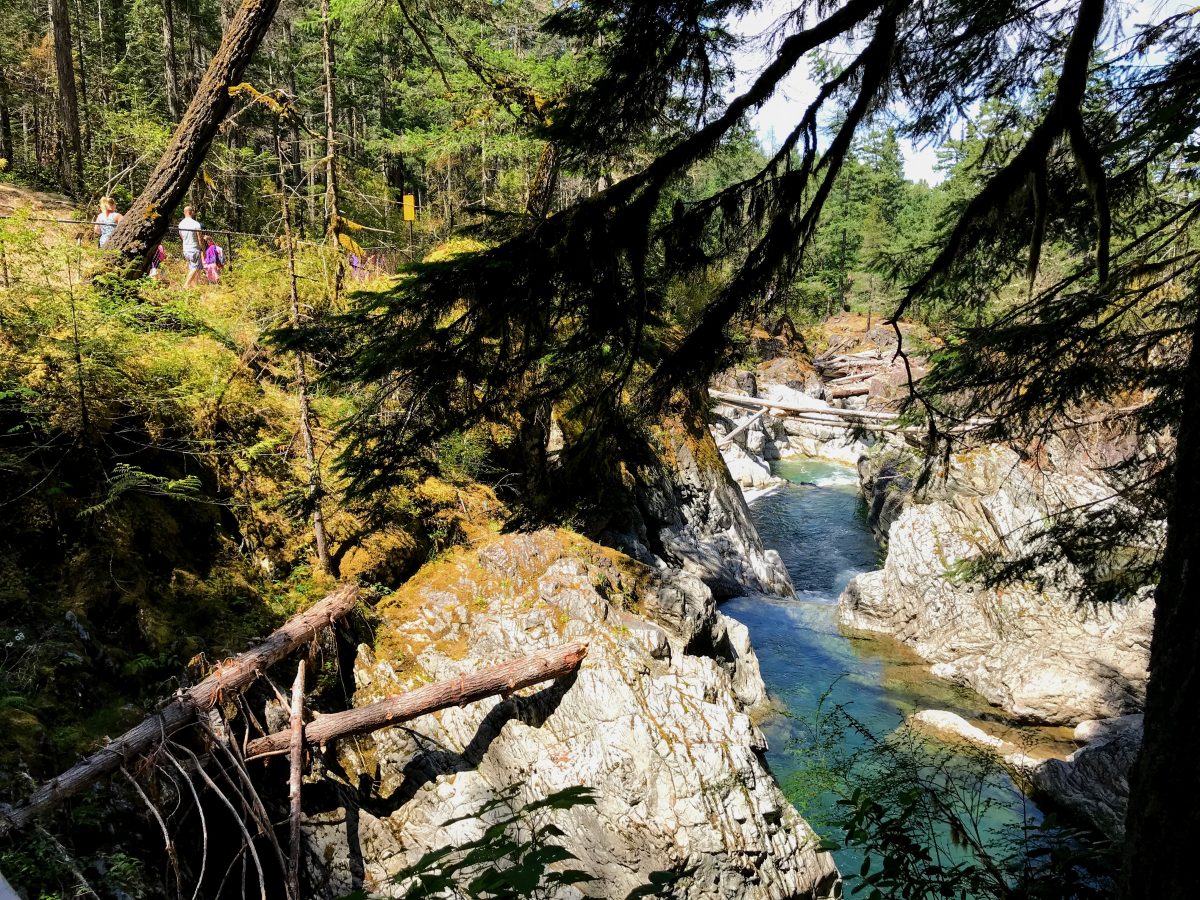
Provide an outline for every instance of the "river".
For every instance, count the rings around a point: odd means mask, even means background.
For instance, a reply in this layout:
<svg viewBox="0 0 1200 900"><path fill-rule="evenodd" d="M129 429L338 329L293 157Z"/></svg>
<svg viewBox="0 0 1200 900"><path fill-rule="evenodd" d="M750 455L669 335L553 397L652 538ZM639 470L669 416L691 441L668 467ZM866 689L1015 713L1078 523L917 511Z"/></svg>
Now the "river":
<svg viewBox="0 0 1200 900"><path fill-rule="evenodd" d="M830 836L829 817L836 808L837 792L822 789L820 756L846 757L874 740L886 740L909 714L920 709L947 709L978 721L989 720L989 730L1000 733L1011 729L976 693L931 676L927 664L891 638L842 634L837 623L837 597L853 575L881 566L881 554L868 527L854 469L813 459L775 463L777 473L789 483L752 503L751 511L765 545L779 550L796 587L797 599L741 598L725 602L722 611L747 625L760 660L764 682L781 712L761 723L771 745L767 758L785 793L816 828ZM1003 773L994 772L983 789L981 833L984 844L997 849L1023 816L1039 821L1040 814ZM844 726L830 732L823 752L814 752L813 723L821 703L826 711L838 705L864 728L865 734ZM842 873L858 873L862 855L848 849L834 853ZM934 839L952 845L946 832ZM951 856L963 853L950 846Z"/></svg>

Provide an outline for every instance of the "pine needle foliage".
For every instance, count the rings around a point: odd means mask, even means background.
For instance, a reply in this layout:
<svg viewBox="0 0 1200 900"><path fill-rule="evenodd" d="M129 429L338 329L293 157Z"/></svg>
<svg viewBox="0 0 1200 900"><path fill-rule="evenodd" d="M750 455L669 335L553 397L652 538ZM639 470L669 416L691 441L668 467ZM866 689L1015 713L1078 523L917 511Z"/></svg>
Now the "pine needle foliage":
<svg viewBox="0 0 1200 900"><path fill-rule="evenodd" d="M599 467L614 435L639 433L675 397L702 384L735 353L738 322L778 307L813 248L816 225L857 137L887 113L900 121L899 134L914 139L939 137L950 118L997 97L1024 98L1033 109L1030 130L983 156L996 165L952 214L896 310L897 319L918 299L961 298L964 282L975 292L1012 275L1017 258L1034 281L1049 228L1089 255L1088 271L1036 292L1049 303L1041 315L1045 335L1062 345L1061 366L1070 368L1080 396L1109 396L1110 384L1093 383L1066 321L1086 330L1097 305L1147 266L1163 242L1145 234L1147 188L1186 140L1178 115L1196 113L1188 94L1191 26L1186 18L1142 29L1124 44L1125 62L1099 59L1094 48L1117 25L1102 0L1055 6L1018 0L994 4L859 0L800 4L776 26L774 55L743 92L726 100L716 92L731 44L725 20L748 4L691 0L656 3L605 2L564 5L545 26L595 55L595 78L558 99L548 133L562 156L599 172L621 171L633 157L650 160L548 219L508 217L486 230L487 249L413 267L388 295L377 295L311 340L331 362L329 377L365 388L342 464L359 496L386 488L403 467L434 464L427 450L447 435L485 423L502 424L512 439L508 464L535 481L544 473L530 434L544 427L551 409L572 425L563 459L584 471ZM723 147L790 73L822 53L849 46L846 64L818 66L824 82L775 153L756 171L698 197L684 190L685 176ZM707 283L703 303L680 306L678 284ZM913 392L926 414L953 415L954 404ZM936 390L946 398L974 387L947 375ZM993 407L1005 398L977 390L972 408ZM1017 373L992 368L990 383L1018 384ZM1135 346L1167 337L1162 319ZM1151 51L1168 62L1138 70ZM978 368L963 355L963 374Z"/></svg>
<svg viewBox="0 0 1200 900"><path fill-rule="evenodd" d="M1198 313L1196 240L1199 208L1193 185L1197 163L1195 90L1200 88L1195 59L1196 24L1187 16L1178 16L1134 36L1128 50L1096 65L1087 95L1081 101L1083 127L1097 149L1093 162L1069 134L1061 135L1028 180L1023 202L998 204L982 219L968 206L954 229L963 241L958 259L940 258L911 290L953 296L960 267L992 272L992 287L1011 273L1026 240L1030 286L1026 297L985 323L959 330L936 357L933 375L913 396L929 413L933 433L944 454L955 447L944 426L973 417L988 417L990 423L972 434L971 441L1004 441L1022 450L1033 465L1050 442L1079 447L1087 440L1117 449L1102 466L1112 485L1112 496L1064 513L1040 528L1036 552L1020 560L978 560L979 571L993 581L1032 577L1049 559L1065 557L1082 566L1094 599L1117 600L1157 581L1165 521L1172 496L1173 433L1185 415L1184 386ZM1048 221L1071 262L1060 277L1037 279L1037 263ZM1020 151L987 184L1006 184ZM1153 46L1167 61L1147 67L1143 54ZM1107 173L1102 193L1090 172L1095 162ZM1192 117L1187 131L1181 130L1180 115Z"/></svg>

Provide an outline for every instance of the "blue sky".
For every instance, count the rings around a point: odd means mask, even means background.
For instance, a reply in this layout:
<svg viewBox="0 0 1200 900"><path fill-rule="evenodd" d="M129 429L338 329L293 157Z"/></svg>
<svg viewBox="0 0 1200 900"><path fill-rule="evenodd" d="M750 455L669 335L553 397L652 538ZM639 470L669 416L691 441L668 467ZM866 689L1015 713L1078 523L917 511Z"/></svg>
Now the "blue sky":
<svg viewBox="0 0 1200 900"><path fill-rule="evenodd" d="M817 86L807 75L807 71L794 71L783 83L780 89L760 109L752 119L752 123L764 146L770 147L789 133L805 107L816 96ZM767 0L759 8L741 19L733 27L735 32L746 37L746 44L736 57L739 73L735 86L737 92L749 83L771 53L771 47L767 39L776 22L797 5L789 0ZM1126 32L1130 26L1160 19L1166 15L1196 7L1186 0L1122 0L1113 5ZM925 180L932 184L942 180L936 169L936 146L914 146L905 141L902 146L907 177L914 180ZM1111 27L1106 29L1107 40L1111 41L1118 30Z"/></svg>

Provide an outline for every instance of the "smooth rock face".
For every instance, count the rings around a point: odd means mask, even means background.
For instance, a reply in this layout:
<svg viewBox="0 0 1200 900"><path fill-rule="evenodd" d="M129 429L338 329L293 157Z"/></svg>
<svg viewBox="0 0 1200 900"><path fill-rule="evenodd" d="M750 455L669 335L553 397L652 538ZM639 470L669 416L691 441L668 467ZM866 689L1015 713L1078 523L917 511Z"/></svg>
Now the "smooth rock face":
<svg viewBox="0 0 1200 900"><path fill-rule="evenodd" d="M1052 803L1116 842L1122 841L1129 794L1128 777L1141 744L1142 724L1140 714L1101 720L1090 720L1077 727L1077 735L1087 735L1090 742L1064 759L1033 759L1009 742L988 734L956 714L940 710L923 710L909 717L909 725L960 739L993 753L1040 801Z"/></svg>
<svg viewBox="0 0 1200 900"><path fill-rule="evenodd" d="M923 710L910 716L907 721L910 726L938 733L954 736L977 746L995 750L1003 749L1006 745L1004 741L985 732L957 714L941 710Z"/></svg>
<svg viewBox="0 0 1200 900"><path fill-rule="evenodd" d="M362 646L355 668L356 704L574 639L589 641L589 653L576 678L428 716L411 723L412 732L395 728L339 745L339 760L357 789L357 803L308 816L305 825L310 873L335 898L363 884L371 891L399 895L387 877L431 848L478 838L482 827L473 818L442 828L447 819L470 815L504 788L517 784L519 804L577 784L597 789L597 805L547 813L565 834L558 841L579 858L566 864L598 877L574 896L623 898L656 870L689 871L672 896L710 900L837 896L839 880L830 855L815 851L815 836L784 797L762 761L765 740L748 713L766 695L745 627L717 613L711 591L693 575L663 573L566 532L503 536L475 550L461 550L428 567L382 604L377 656Z"/></svg>
<svg viewBox="0 0 1200 900"><path fill-rule="evenodd" d="M882 545L886 546L892 523L897 519L908 501L913 487L913 479L903 471L915 464L915 459L910 454L888 452L870 456L860 456L857 462L860 486L868 505L867 521L877 541Z"/></svg>
<svg viewBox="0 0 1200 900"><path fill-rule="evenodd" d="M887 633L903 641L934 664L933 673L967 684L995 704L1026 720L1064 724L1137 712L1144 698L1153 610L1152 593L1147 589L1123 602L1097 607L1078 600L1084 595L1080 573L1066 560L1038 569L1042 587L1031 581L991 589L962 575L962 563L990 550L1016 557L1026 550L1037 526L1054 510L1107 497L1106 487L1085 477L1033 471L1007 449L991 447L954 456L946 483L904 506L888 528L888 556L883 570L861 574L850 583L840 600L839 619L847 627Z"/></svg>
<svg viewBox="0 0 1200 900"><path fill-rule="evenodd" d="M701 579L720 601L753 592L788 597L795 593L787 570L777 552L764 548L738 485L732 480L706 424L700 417L665 429L658 438L663 444L657 465L642 467L631 490L637 502L637 521L628 527L607 529L600 540L660 570L675 568Z"/></svg>
<svg viewBox="0 0 1200 900"><path fill-rule="evenodd" d="M1116 843L1124 839L1129 793L1129 776L1141 745L1142 735L1141 715L1133 715L1093 723L1099 736L1090 743L1071 754L1066 760L1051 759L1027 765L1023 771L1036 793L1048 798L1061 807L1088 822Z"/></svg>
<svg viewBox="0 0 1200 900"><path fill-rule="evenodd" d="M748 450L732 443L720 451L731 476L738 485L745 488L759 488L778 483L782 481L771 473L769 465L764 458L756 458L755 453L762 453L764 439L761 431L754 431L747 435Z"/></svg>

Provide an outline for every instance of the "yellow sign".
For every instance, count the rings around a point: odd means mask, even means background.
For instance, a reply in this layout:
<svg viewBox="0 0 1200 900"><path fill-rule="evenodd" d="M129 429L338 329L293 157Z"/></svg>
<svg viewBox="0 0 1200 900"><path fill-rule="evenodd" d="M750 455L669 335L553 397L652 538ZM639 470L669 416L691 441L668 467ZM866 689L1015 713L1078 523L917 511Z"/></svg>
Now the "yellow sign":
<svg viewBox="0 0 1200 900"><path fill-rule="evenodd" d="M415 210L415 198L413 194L403 194L403 221L414 221L416 217Z"/></svg>

